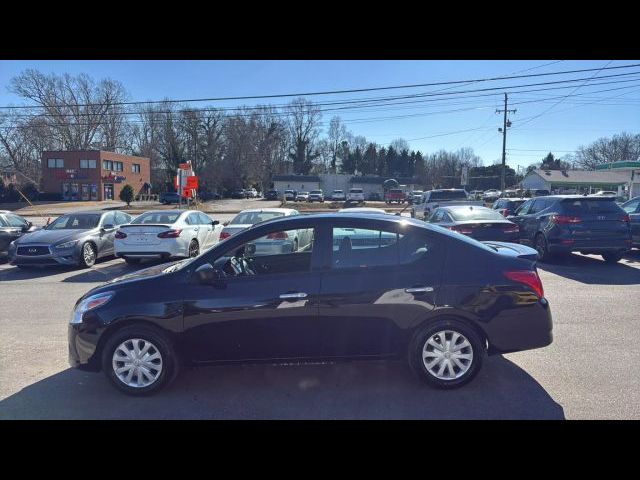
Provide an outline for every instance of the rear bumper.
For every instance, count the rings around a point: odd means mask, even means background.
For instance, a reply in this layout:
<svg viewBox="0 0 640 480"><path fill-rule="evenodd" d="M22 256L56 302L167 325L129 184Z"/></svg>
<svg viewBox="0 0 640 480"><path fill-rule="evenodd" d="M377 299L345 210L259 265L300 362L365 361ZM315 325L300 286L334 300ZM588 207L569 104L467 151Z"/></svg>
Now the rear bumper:
<svg viewBox="0 0 640 480"><path fill-rule="evenodd" d="M550 345L553 340L553 326L551 310L548 301L543 298L534 304L526 307L506 310L502 312L482 327L489 341L489 354L514 352L540 348Z"/></svg>
<svg viewBox="0 0 640 480"><path fill-rule="evenodd" d="M566 238L552 238L547 240L548 244L548 248L550 252L555 253L586 252L612 252L628 250L632 246L630 239L593 239L585 240Z"/></svg>

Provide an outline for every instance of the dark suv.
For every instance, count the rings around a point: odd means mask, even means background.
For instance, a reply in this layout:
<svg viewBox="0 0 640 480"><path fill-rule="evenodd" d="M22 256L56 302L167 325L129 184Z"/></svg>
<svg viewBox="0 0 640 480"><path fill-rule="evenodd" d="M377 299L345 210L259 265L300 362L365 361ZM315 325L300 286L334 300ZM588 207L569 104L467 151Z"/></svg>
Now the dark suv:
<svg viewBox="0 0 640 480"><path fill-rule="evenodd" d="M556 195L529 199L517 210L515 215L508 218L519 226L521 243L533 245L538 252L539 260L546 261L556 254L575 252L586 254L600 254L608 264L618 262L625 251L631 248L631 235L629 215L615 203L613 198L575 195Z"/></svg>

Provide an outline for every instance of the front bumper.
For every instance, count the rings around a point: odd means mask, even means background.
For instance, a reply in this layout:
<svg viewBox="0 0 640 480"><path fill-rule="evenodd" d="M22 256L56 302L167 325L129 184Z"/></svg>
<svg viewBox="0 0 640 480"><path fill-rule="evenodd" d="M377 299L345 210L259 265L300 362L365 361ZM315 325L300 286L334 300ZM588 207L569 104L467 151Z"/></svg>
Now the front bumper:
<svg viewBox="0 0 640 480"><path fill-rule="evenodd" d="M89 328L84 324L69 324L68 329L68 360L71 367L89 371L99 371L101 367L100 360L97 355L100 338L104 330L103 328Z"/></svg>
<svg viewBox="0 0 640 480"><path fill-rule="evenodd" d="M80 252L77 247L73 247L65 249L56 249L52 247L49 247L49 253L42 255L18 255L15 249L10 252L10 263L13 265L25 265L42 266L57 265L76 266L79 264Z"/></svg>

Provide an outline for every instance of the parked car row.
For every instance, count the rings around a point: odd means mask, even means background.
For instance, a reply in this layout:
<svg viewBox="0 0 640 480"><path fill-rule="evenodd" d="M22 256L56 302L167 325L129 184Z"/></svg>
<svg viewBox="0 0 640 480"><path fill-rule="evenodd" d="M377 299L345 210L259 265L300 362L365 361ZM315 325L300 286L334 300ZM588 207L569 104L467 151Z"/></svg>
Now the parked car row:
<svg viewBox="0 0 640 480"><path fill-rule="evenodd" d="M464 205L439 205L431 214L426 221L458 232L480 240L491 240L516 242L535 247L540 261L547 261L555 257L574 252L601 255L607 263L617 263L629 248L640 246L640 196L620 206L608 195L551 195L525 199L509 198L498 199L491 209L482 206Z"/></svg>

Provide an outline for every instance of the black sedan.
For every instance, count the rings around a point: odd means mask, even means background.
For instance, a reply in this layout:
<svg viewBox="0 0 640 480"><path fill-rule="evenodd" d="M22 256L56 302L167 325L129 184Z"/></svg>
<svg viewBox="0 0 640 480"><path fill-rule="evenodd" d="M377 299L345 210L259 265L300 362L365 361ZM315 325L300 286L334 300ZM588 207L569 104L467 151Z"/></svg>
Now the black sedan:
<svg viewBox="0 0 640 480"><path fill-rule="evenodd" d="M31 223L22 217L9 211L4 210L0 210L0 258L6 257L8 253L9 245L26 233L37 229Z"/></svg>
<svg viewBox="0 0 640 480"><path fill-rule="evenodd" d="M449 206L435 209L428 222L453 230L481 241L495 240L493 241L515 242L519 242L519 230L518 226L496 211L485 207L475 206Z"/></svg>
<svg viewBox="0 0 640 480"><path fill-rule="evenodd" d="M85 267L91 267L98 258L114 255L114 236L118 226L129 223L133 217L125 213L118 211L105 212L97 211L67 214L59 217L54 221L42 229L23 236L11 244L9 255L12 264L20 267L54 265L71 265Z"/></svg>
<svg viewBox="0 0 640 480"><path fill-rule="evenodd" d="M95 371L103 370L113 385L127 394L140 395L156 391L176 376L179 365L197 365L228 362L268 362L361 359L407 359L418 377L434 387L453 388L469 382L480 370L485 353L510 352L544 347L552 342L552 317L535 265L536 251L526 246L494 242L486 245L459 234L405 217L341 213L287 216L261 223L235 235L193 259L156 266L129 274L88 292L75 305L69 327L69 359L72 366ZM300 229L312 229L314 241L305 249L258 256L254 244L262 239Z"/></svg>
<svg viewBox="0 0 640 480"><path fill-rule="evenodd" d="M265 193L265 200L278 200L279 196L279 192L276 190L270 190Z"/></svg>

